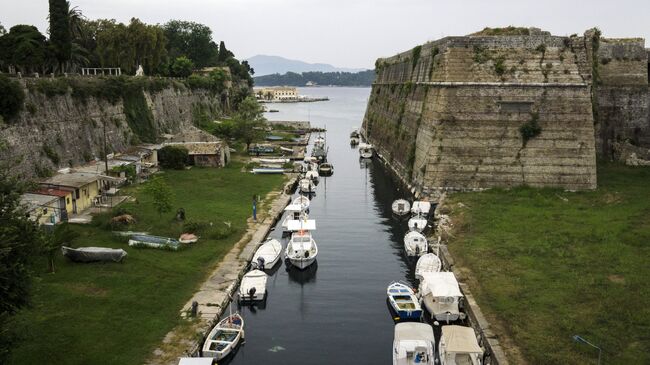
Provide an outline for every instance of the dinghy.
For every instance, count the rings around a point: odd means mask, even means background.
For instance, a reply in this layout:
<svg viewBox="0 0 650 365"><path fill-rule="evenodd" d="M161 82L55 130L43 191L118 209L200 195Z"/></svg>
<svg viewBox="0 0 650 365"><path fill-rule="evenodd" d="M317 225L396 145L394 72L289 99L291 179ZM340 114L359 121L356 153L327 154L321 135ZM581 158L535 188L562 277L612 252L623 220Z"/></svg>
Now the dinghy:
<svg viewBox="0 0 650 365"><path fill-rule="evenodd" d="M255 174L283 174L284 172L284 168L280 167L261 167L257 168L253 168L252 171Z"/></svg>
<svg viewBox="0 0 650 365"><path fill-rule="evenodd" d="M463 295L453 272L424 272L420 284L419 294L424 305L431 315L436 320L449 322L465 318L465 314L460 312L459 303Z"/></svg>
<svg viewBox="0 0 650 365"><path fill-rule="evenodd" d="M396 199L392 204L392 211L395 215L399 216L403 216L409 213L410 209L410 204L407 200L403 199Z"/></svg>
<svg viewBox="0 0 650 365"><path fill-rule="evenodd" d="M259 301L264 299L266 294L266 286L268 275L260 270L254 269L243 276L239 289L239 301Z"/></svg>
<svg viewBox="0 0 650 365"><path fill-rule="evenodd" d="M122 249L115 249L100 247L85 247L73 248L65 246L61 247L63 256L75 262L85 262L106 261L119 262L128 254Z"/></svg>
<svg viewBox="0 0 650 365"><path fill-rule="evenodd" d="M360 142L358 137L350 137L350 144L351 146L355 146L359 144L359 142Z"/></svg>
<svg viewBox="0 0 650 365"><path fill-rule="evenodd" d="M428 216L429 213L431 209L431 203L427 201L414 201L412 206L411 211L414 215L421 215L425 217Z"/></svg>
<svg viewBox="0 0 650 365"><path fill-rule="evenodd" d="M285 255L291 264L302 270L311 265L315 260L318 253L318 249L316 243L312 237L310 231L303 230L293 233L285 251Z"/></svg>
<svg viewBox="0 0 650 365"><path fill-rule="evenodd" d="M479 345L474 331L471 327L467 327L455 325L442 326L440 341L438 345L438 353L441 365L482 365L483 350Z"/></svg>
<svg viewBox="0 0 650 365"><path fill-rule="evenodd" d="M228 355L237 345L244 336L244 323L243 319L239 313L234 313L220 321L210 332L202 348L202 355L212 357L218 360L222 359Z"/></svg>
<svg viewBox="0 0 650 365"><path fill-rule="evenodd" d="M298 204L302 206L304 211L305 210L308 209L310 204L310 199L307 197L303 196L299 196L291 203L294 204Z"/></svg>
<svg viewBox="0 0 650 365"><path fill-rule="evenodd" d="M310 180L315 183L316 182L317 182L319 178L319 174L317 170L315 169L311 170L308 170L305 174L305 178Z"/></svg>
<svg viewBox="0 0 650 365"><path fill-rule="evenodd" d="M420 257L417 262L415 269L415 276L418 280L422 280L422 274L426 272L438 272L441 270L442 264L441 260L436 254L432 253L427 253Z"/></svg>
<svg viewBox="0 0 650 365"><path fill-rule="evenodd" d="M274 239L268 239L258 248L254 255L252 259L252 265L258 269L263 270L272 268L279 260L281 254L282 248L282 244L278 240Z"/></svg>
<svg viewBox="0 0 650 365"><path fill-rule="evenodd" d="M420 215L418 215L410 218L408 222L408 227L410 231L414 231L421 232L426 228L428 221L428 220Z"/></svg>
<svg viewBox="0 0 650 365"><path fill-rule="evenodd" d="M260 158L259 161L260 163L273 164L277 164L282 165L282 164L290 162L290 160L285 158Z"/></svg>
<svg viewBox="0 0 650 365"><path fill-rule="evenodd" d="M324 176L331 176L333 173L333 165L329 163L325 162L318 166L318 171L319 175Z"/></svg>
<svg viewBox="0 0 650 365"><path fill-rule="evenodd" d="M304 178L299 181L299 189L301 193L307 194L311 194L315 192L315 185L312 180L311 180L307 178Z"/></svg>
<svg viewBox="0 0 650 365"><path fill-rule="evenodd" d="M433 329L429 324L421 323L412 323L399 323L395 325L394 333L393 352L393 365L435 365L435 339Z"/></svg>
<svg viewBox="0 0 650 365"><path fill-rule="evenodd" d="M428 251L428 243L426 237L420 233L415 231L411 231L406 234L404 238L404 243L405 249L407 256L420 256L426 254Z"/></svg>
<svg viewBox="0 0 650 365"><path fill-rule="evenodd" d="M392 282L387 289L387 294L389 303L400 320L419 320L422 315L422 309L416 297L412 288L401 282Z"/></svg>
<svg viewBox="0 0 650 365"><path fill-rule="evenodd" d="M155 236L151 235L132 235L127 244L132 247L145 247L158 248L162 249L177 250L181 248L181 244L178 240L166 237Z"/></svg>
<svg viewBox="0 0 650 365"><path fill-rule="evenodd" d="M364 143L360 143L359 146L359 151L360 157L364 159L368 159L372 158L374 153L372 145Z"/></svg>

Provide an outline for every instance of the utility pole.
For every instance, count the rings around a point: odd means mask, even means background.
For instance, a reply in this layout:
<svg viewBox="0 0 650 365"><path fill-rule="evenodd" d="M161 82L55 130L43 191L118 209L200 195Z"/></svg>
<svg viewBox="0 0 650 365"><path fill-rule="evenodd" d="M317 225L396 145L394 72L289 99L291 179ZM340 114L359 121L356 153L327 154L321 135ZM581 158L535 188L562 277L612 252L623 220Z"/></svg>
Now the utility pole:
<svg viewBox="0 0 650 365"><path fill-rule="evenodd" d="M104 153L105 171L105 175L108 175L109 173L108 169L108 165L107 158L108 160L107 154L107 150L106 131L106 121L104 117L103 124L103 139Z"/></svg>

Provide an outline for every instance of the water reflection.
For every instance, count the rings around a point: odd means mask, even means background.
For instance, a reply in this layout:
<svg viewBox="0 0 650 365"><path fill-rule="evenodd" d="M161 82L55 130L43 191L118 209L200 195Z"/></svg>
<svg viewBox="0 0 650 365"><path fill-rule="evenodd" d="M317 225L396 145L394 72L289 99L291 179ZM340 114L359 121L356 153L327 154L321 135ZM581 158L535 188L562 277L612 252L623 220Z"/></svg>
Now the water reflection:
<svg viewBox="0 0 650 365"><path fill-rule="evenodd" d="M302 286L309 283L316 283L316 274L318 267L318 262L317 260L312 264L303 270L301 270L295 267L287 260L285 263L286 271L288 274L289 280L298 284Z"/></svg>

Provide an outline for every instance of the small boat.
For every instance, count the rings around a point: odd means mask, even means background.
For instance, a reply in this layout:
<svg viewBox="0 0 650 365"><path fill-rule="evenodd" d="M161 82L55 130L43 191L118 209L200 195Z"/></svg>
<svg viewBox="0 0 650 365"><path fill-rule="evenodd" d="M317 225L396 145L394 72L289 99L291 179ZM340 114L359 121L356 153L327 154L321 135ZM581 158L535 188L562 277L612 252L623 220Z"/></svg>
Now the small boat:
<svg viewBox="0 0 650 365"><path fill-rule="evenodd" d="M179 242L186 244L195 243L198 241L199 237L192 233L183 233L179 238Z"/></svg>
<svg viewBox="0 0 650 365"><path fill-rule="evenodd" d="M359 138L355 137L351 137L350 140L350 145L354 146L358 145L360 141L359 142Z"/></svg>
<svg viewBox="0 0 650 365"><path fill-rule="evenodd" d="M314 141L314 146L317 147L324 147L326 142L325 138L322 136L320 135L316 137Z"/></svg>
<svg viewBox="0 0 650 365"><path fill-rule="evenodd" d="M302 196L298 196L297 198L293 200L292 204L298 204L302 206L304 211L305 210L308 209L310 205L310 200L308 197Z"/></svg>
<svg viewBox="0 0 650 365"><path fill-rule="evenodd" d="M420 256L425 254L428 250L428 243L426 237L420 233L415 231L410 231L405 235L404 239L404 243L405 249L407 256Z"/></svg>
<svg viewBox="0 0 650 365"><path fill-rule="evenodd" d="M244 323L243 319L239 313L234 313L220 321L210 332L202 348L202 355L212 357L218 360L222 359L228 355L237 345L244 336Z"/></svg>
<svg viewBox="0 0 650 365"><path fill-rule="evenodd" d="M401 282L392 282L387 289L387 294L389 302L391 306L401 321L402 320L408 320L412 319L419 320L422 315L422 309L417 298L416 297L412 288Z"/></svg>
<svg viewBox="0 0 650 365"><path fill-rule="evenodd" d="M282 223L282 227L285 231L288 230L288 222L292 220L308 220L308 215L302 205L298 204L290 204L283 210L287 213Z"/></svg>
<svg viewBox="0 0 650 365"><path fill-rule="evenodd" d="M407 322L405 323L399 323L395 325L395 330L393 346L393 365L435 365L435 339L433 329L430 324Z"/></svg>
<svg viewBox="0 0 650 365"><path fill-rule="evenodd" d="M250 271L243 276L239 289L239 301L255 301L264 300L266 293L266 284L268 279L268 275L262 271L254 268L254 270Z"/></svg>
<svg viewBox="0 0 650 365"><path fill-rule="evenodd" d="M453 272L424 272L421 276L419 295L420 295L422 302L435 320L444 321L453 321L465 318L465 314L460 312L459 303L463 295Z"/></svg>
<svg viewBox="0 0 650 365"><path fill-rule="evenodd" d="M181 244L178 240L166 237L155 236L149 235L132 235L127 244L132 247L147 247L167 249L172 250L177 250L181 248Z"/></svg>
<svg viewBox="0 0 650 365"><path fill-rule="evenodd" d="M289 152L293 153L293 149L292 148L282 147L281 145L280 150L285 152Z"/></svg>
<svg viewBox="0 0 650 365"><path fill-rule="evenodd" d="M313 163L317 163L317 158L312 156L305 156L303 160L304 163L309 164Z"/></svg>
<svg viewBox="0 0 650 365"><path fill-rule="evenodd" d="M407 200L403 199L396 199L392 204L392 211L395 215L402 216L403 216L409 213L410 209L410 204Z"/></svg>
<svg viewBox="0 0 650 365"><path fill-rule="evenodd" d="M311 156L320 162L326 161L327 157L327 150L323 147L319 146L315 146L312 150Z"/></svg>
<svg viewBox="0 0 650 365"><path fill-rule="evenodd" d="M299 181L299 189L301 193L310 194L314 193L315 191L315 185L312 180L307 178L304 178Z"/></svg>
<svg viewBox="0 0 650 365"><path fill-rule="evenodd" d="M372 158L374 154L374 150L372 145L364 143L360 143L359 146L359 151L360 157L364 159L368 159Z"/></svg>
<svg viewBox="0 0 650 365"><path fill-rule="evenodd" d="M408 227L410 231L414 231L421 232L426 228L428 221L427 219L420 215L416 215L416 216L411 217L408 222Z"/></svg>
<svg viewBox="0 0 650 365"><path fill-rule="evenodd" d="M254 255L252 259L252 265L261 270L269 269L275 266L276 263L278 262L281 255L282 248L282 244L278 240L274 239L268 239L258 248Z"/></svg>
<svg viewBox="0 0 650 365"><path fill-rule="evenodd" d="M260 163L273 164L282 164L290 162L290 160L289 159L281 158L260 158L259 161Z"/></svg>
<svg viewBox="0 0 650 365"><path fill-rule="evenodd" d="M271 141L280 141L284 140L284 137L280 136L272 135L268 135L267 137L266 135L266 140Z"/></svg>
<svg viewBox="0 0 650 365"><path fill-rule="evenodd" d="M127 256L127 252L122 249L116 249L100 247L84 247L74 248L63 246L61 248L63 256L75 262L84 262L107 261L120 262L123 258Z"/></svg>
<svg viewBox="0 0 650 365"><path fill-rule="evenodd" d="M280 111L276 109L271 109L267 112L274 113L276 113Z"/></svg>
<svg viewBox="0 0 650 365"><path fill-rule="evenodd" d="M475 332L471 327L467 327L455 325L442 326L440 341L438 345L438 354L441 365L482 365L483 349L479 346Z"/></svg>
<svg viewBox="0 0 650 365"><path fill-rule="evenodd" d="M415 270L415 276L418 280L422 280L422 274L426 272L439 272L442 267L442 263L440 259L436 254L432 253L428 253L423 255L418 259Z"/></svg>
<svg viewBox="0 0 650 365"><path fill-rule="evenodd" d="M318 173L322 176L331 176L333 173L333 165L329 163L325 162L323 163L321 163L318 167Z"/></svg>
<svg viewBox="0 0 650 365"><path fill-rule="evenodd" d="M350 138L358 138L356 139L360 138L360 135L358 129L354 128L350 134Z"/></svg>
<svg viewBox="0 0 650 365"><path fill-rule="evenodd" d="M415 215L421 215L425 217L428 216L429 213L431 209L431 203L427 201L414 201L412 206L411 208L411 212Z"/></svg>
<svg viewBox="0 0 650 365"><path fill-rule="evenodd" d="M319 174L317 170L313 169L312 170L308 170L305 174L305 178L308 179L312 180L314 182L318 181L319 177Z"/></svg>
<svg viewBox="0 0 650 365"><path fill-rule="evenodd" d="M310 231L304 230L293 233L285 251L285 255L286 257L292 265L302 270L310 266L316 259L318 253L318 249L316 243L312 237Z"/></svg>
<svg viewBox="0 0 650 365"><path fill-rule="evenodd" d="M255 174L281 174L285 173L284 168L278 167L262 167L258 168L253 168L252 171Z"/></svg>

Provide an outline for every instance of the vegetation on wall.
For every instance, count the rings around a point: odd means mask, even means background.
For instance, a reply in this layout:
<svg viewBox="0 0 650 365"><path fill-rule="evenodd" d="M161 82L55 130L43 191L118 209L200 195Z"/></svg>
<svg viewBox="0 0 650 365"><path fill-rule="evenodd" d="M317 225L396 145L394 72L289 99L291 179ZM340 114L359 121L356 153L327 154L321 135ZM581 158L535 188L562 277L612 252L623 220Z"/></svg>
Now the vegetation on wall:
<svg viewBox="0 0 650 365"><path fill-rule="evenodd" d="M141 141L153 143L157 141L157 131L154 123L153 114L147 103L141 85L127 84L123 92L122 96L126 120L130 128Z"/></svg>
<svg viewBox="0 0 650 365"><path fill-rule="evenodd" d="M420 44L412 49L411 57L412 65L412 69L414 69L415 68L420 57L422 47Z"/></svg>
<svg viewBox="0 0 650 365"><path fill-rule="evenodd" d="M22 87L16 82L4 76L0 75L0 118L6 121L8 121L14 117L22 108L25 96Z"/></svg>
<svg viewBox="0 0 650 365"><path fill-rule="evenodd" d="M527 143L530 139L534 138L540 134L541 134L542 130L541 126L539 124L539 113L533 112L531 115L531 119L527 122L520 126L519 130L522 137L523 143L523 147L525 147Z"/></svg>
<svg viewBox="0 0 650 365"><path fill-rule="evenodd" d="M526 35L530 34L529 28L521 27L509 26L507 27L495 28L485 27L483 30L470 34L476 36L503 36Z"/></svg>

